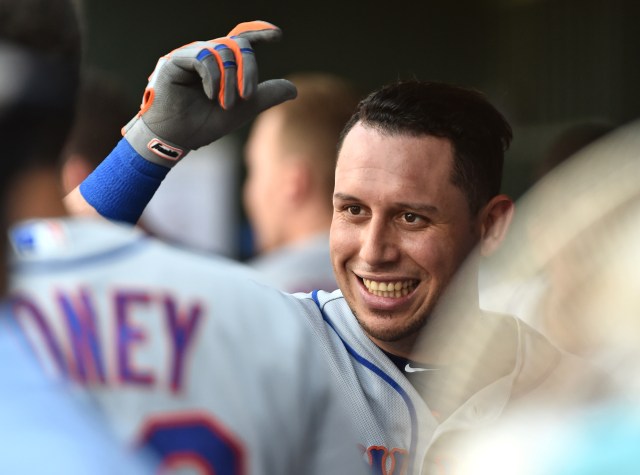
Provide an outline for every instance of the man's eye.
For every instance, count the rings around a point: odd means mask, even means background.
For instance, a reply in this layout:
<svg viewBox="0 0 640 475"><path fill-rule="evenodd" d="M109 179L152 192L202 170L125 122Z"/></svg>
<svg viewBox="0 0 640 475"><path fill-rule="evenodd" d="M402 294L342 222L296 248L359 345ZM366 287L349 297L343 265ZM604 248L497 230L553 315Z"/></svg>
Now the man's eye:
<svg viewBox="0 0 640 475"><path fill-rule="evenodd" d="M353 205L354 206L348 206L347 209L348 212L353 215L359 215L361 211L361 207Z"/></svg>
<svg viewBox="0 0 640 475"><path fill-rule="evenodd" d="M409 223L413 223L417 221L419 218L419 216L413 213L405 213L404 216L405 221Z"/></svg>

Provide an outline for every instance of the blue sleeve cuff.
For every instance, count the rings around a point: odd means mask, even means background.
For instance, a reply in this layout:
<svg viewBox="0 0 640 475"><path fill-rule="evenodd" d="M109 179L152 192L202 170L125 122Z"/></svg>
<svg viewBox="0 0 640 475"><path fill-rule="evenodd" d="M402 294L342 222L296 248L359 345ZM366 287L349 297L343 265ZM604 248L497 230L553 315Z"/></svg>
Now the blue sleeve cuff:
<svg viewBox="0 0 640 475"><path fill-rule="evenodd" d="M80 191L87 203L94 207L99 214L108 219L116 221L122 221L134 224L138 221L144 209L158 188L170 169L147 161L133 149L129 143L123 138L112 151L103 161L80 185Z"/></svg>

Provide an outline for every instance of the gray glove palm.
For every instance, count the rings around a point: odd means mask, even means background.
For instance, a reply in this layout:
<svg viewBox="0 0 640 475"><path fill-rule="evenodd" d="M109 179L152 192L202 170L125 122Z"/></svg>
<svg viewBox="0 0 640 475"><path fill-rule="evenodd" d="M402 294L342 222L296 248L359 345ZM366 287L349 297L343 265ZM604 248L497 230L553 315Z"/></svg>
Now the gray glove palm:
<svg viewBox="0 0 640 475"><path fill-rule="evenodd" d="M159 60L146 88L140 111L123 129L123 136L139 154L150 161L170 168L191 150L204 146L235 130L252 119L262 111L296 97L296 90L293 84L283 79L271 80L258 84L258 70L251 44L256 41L279 39L281 31L273 25L260 21L240 23L225 37L209 41L198 41L173 51Z"/></svg>

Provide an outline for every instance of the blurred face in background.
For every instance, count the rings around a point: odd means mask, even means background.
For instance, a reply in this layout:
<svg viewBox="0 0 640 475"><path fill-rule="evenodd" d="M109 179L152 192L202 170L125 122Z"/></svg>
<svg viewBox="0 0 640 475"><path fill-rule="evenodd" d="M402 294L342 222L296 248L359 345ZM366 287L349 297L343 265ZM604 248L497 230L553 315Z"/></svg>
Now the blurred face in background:
<svg viewBox="0 0 640 475"><path fill-rule="evenodd" d="M245 151L247 174L243 192L244 206L254 234L257 252L268 252L283 244L283 224L286 219L286 185L287 169L285 165L284 154L280 138L282 124L281 115L276 108L262 113L254 123Z"/></svg>

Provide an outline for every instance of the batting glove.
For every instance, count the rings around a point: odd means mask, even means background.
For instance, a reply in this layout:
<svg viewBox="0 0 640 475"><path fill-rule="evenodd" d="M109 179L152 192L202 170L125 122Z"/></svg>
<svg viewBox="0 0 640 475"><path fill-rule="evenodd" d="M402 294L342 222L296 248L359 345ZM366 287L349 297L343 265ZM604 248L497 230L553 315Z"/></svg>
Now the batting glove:
<svg viewBox="0 0 640 475"><path fill-rule="evenodd" d="M148 161L167 167L172 167L190 151L206 145L235 130L252 119L262 111L296 97L296 89L292 83L283 79L270 80L258 84L258 71L255 56L251 46L254 42L275 40L281 38L281 30L272 24L260 20L238 24L227 36L208 41L198 41L179 48L160 58L145 90L140 111L122 130L123 135L137 153Z"/></svg>

